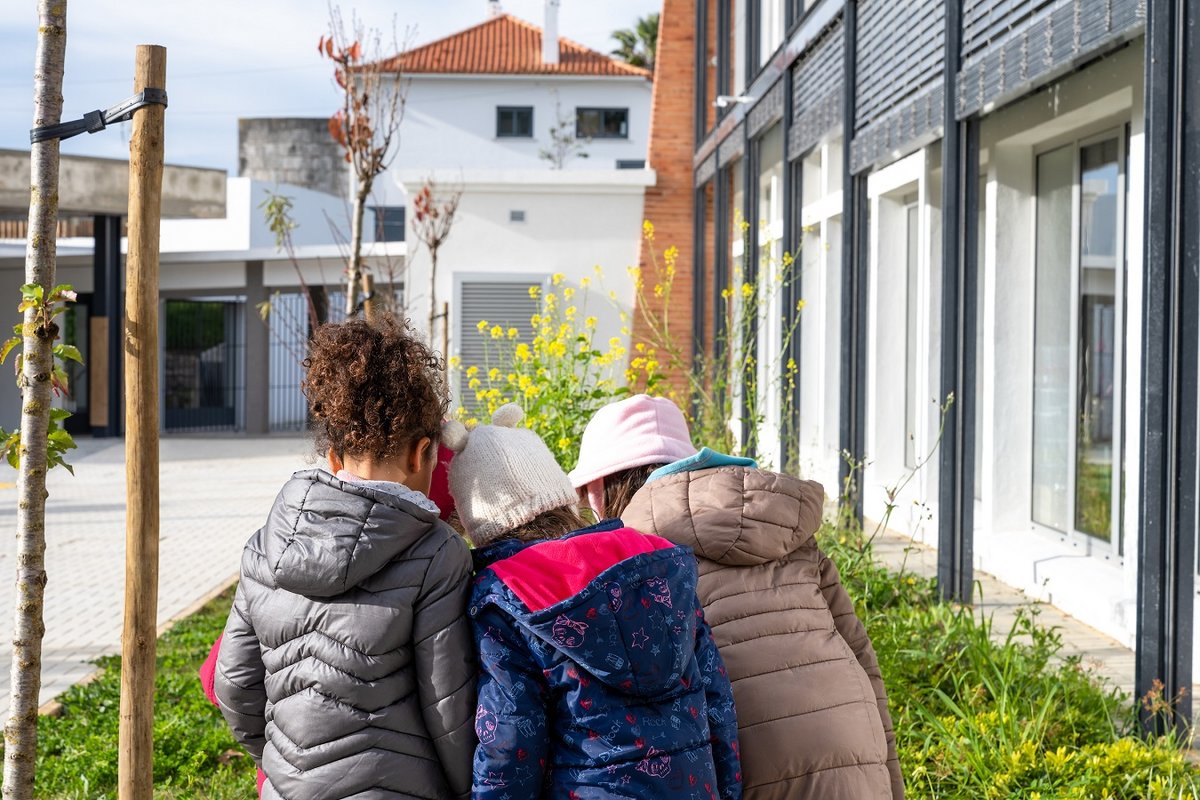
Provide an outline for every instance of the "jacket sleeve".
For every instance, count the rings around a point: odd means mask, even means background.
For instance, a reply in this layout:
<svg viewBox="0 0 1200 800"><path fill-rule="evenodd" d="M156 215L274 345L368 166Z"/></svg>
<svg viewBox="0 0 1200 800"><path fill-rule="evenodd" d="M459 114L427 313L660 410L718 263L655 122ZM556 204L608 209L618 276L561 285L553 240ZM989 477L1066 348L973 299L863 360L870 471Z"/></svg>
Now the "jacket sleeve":
<svg viewBox="0 0 1200 800"><path fill-rule="evenodd" d="M479 743L475 750L473 800L497 800L508 797L535 800L543 795L544 766L548 751L548 692L542 673L525 643L507 618L493 606L486 606L474 621L480 660L479 703L475 719L475 730Z"/></svg>
<svg viewBox="0 0 1200 800"><path fill-rule="evenodd" d="M428 567L420 594L414 606L414 646L418 693L424 721L435 747L452 794L457 797L468 797L471 785L471 761L475 743L471 722L475 704L476 667L470 625L466 610L471 584L471 561L469 551L462 539L456 535L449 537L435 554Z"/></svg>
<svg viewBox="0 0 1200 800"><path fill-rule="evenodd" d="M887 765L891 779L893 800L903 800L905 791L903 778L897 754L894 731L889 711L886 691L878 661L867 631L855 612L853 603L841 582L837 567L824 553L820 553L820 588L834 621L837 631L853 651L859 663L868 676L875 693L887 743Z"/></svg>
<svg viewBox="0 0 1200 800"><path fill-rule="evenodd" d="M696 655L703 681L710 731L710 738L719 793L721 800L739 800L742 796L740 754L738 739L738 729L731 683L709 626L704 619L702 611L697 605L698 622L697 626Z"/></svg>
<svg viewBox="0 0 1200 800"><path fill-rule="evenodd" d="M214 693L221 711L237 740L260 767L265 741L265 710L267 698L264 683L265 670L259 642L254 631L245 592L245 581L239 584L225 630L220 641L214 678Z"/></svg>

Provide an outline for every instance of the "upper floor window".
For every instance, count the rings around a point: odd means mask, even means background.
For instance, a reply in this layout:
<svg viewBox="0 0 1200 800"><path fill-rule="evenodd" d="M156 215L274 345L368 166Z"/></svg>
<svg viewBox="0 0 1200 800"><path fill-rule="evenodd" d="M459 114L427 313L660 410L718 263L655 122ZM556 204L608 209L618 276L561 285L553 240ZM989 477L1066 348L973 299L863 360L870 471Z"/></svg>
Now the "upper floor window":
<svg viewBox="0 0 1200 800"><path fill-rule="evenodd" d="M533 138L533 107L523 107L500 106L497 111L496 137L501 138Z"/></svg>
<svg viewBox="0 0 1200 800"><path fill-rule="evenodd" d="M405 223L406 215L404 206L373 206L375 217L375 241L382 242L399 242L405 240Z"/></svg>
<svg viewBox="0 0 1200 800"><path fill-rule="evenodd" d="M606 138L628 138L628 108L589 108L581 107L576 109L576 137L583 139Z"/></svg>
<svg viewBox="0 0 1200 800"><path fill-rule="evenodd" d="M785 0L760 0L759 10L760 36L758 44L759 67L763 66L770 58L783 42L785 23Z"/></svg>

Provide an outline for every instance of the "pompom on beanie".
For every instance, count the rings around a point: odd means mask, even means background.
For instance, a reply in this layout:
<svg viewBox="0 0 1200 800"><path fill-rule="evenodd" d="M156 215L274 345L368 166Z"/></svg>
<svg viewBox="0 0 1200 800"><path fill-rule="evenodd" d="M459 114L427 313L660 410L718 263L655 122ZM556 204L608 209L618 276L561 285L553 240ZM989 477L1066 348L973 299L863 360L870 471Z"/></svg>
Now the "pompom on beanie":
<svg viewBox="0 0 1200 800"><path fill-rule="evenodd" d="M455 453L449 467L449 486L462 524L473 544L478 547L492 542L505 533L528 523L541 514L564 506L574 508L578 503L576 494L569 480L541 438L531 430L517 427L525 414L516 404L506 404L495 411L491 425L480 425L469 431L457 419L444 423L442 430L442 443Z"/></svg>

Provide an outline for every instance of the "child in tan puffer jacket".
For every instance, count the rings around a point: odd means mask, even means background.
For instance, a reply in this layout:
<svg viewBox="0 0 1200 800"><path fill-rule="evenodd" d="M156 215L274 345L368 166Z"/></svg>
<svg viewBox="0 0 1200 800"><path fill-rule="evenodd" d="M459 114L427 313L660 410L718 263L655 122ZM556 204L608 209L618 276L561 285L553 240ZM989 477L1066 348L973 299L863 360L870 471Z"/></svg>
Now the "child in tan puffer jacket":
<svg viewBox="0 0 1200 800"><path fill-rule="evenodd" d="M824 493L820 484L758 469L753 461L693 448L682 412L668 400L639 395L602 408L589 423L583 437L579 464L569 477L601 518L620 517L624 524L693 549L700 564L697 592L732 681L742 754L743 788L745 800L864 800L868 798L903 798L904 792L883 680L872 645L832 562L820 550L813 536L821 523Z"/></svg>

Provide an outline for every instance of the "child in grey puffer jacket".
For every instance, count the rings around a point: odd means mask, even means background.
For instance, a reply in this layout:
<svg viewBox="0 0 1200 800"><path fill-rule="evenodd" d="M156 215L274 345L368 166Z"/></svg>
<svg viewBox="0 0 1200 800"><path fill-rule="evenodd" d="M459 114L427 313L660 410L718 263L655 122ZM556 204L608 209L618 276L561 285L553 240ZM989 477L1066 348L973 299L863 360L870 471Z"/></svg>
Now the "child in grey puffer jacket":
<svg viewBox="0 0 1200 800"><path fill-rule="evenodd" d="M470 795L474 731L476 658L466 609L472 564L465 542L438 518L438 508L427 498L446 401L441 362L402 324L386 318L374 324L358 321L320 327L312 340L304 388L321 445L327 446L331 470L298 472L282 489L264 527L252 537L243 552L240 583L217 659L215 692L226 721L266 775L262 797L295 800L332 800L351 797L458 798Z"/></svg>

